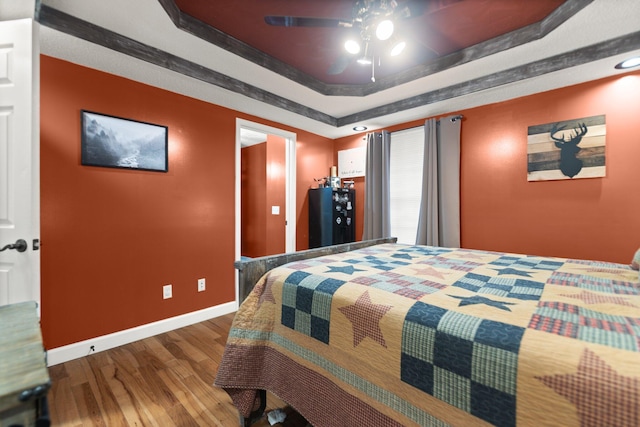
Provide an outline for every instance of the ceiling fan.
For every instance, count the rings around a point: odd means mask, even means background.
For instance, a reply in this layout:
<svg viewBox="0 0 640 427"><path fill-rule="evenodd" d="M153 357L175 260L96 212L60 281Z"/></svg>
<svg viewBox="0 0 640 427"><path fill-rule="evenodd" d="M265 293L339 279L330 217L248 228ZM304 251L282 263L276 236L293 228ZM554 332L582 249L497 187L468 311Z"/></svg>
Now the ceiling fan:
<svg viewBox="0 0 640 427"><path fill-rule="evenodd" d="M424 1L412 0L405 1L400 4L395 0L358 0L354 3L351 19L341 19L314 17L284 16L265 16L265 21L268 25L290 27L321 27L354 29L354 34L345 42L343 54L327 69L327 74L341 74L354 59L363 65L372 65L372 81L375 81L374 63L375 57L380 57L383 43L391 57L400 54L406 45L405 41L394 35L394 27L402 20L418 16L424 13Z"/></svg>

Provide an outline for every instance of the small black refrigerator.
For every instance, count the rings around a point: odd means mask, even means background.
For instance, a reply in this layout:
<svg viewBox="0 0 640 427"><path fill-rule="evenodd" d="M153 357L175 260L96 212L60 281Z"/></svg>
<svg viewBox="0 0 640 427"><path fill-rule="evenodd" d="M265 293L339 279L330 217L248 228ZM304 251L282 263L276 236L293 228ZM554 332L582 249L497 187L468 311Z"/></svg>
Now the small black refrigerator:
<svg viewBox="0 0 640 427"><path fill-rule="evenodd" d="M323 187L309 190L309 248L314 248L336 244L355 242L355 190L351 189Z"/></svg>

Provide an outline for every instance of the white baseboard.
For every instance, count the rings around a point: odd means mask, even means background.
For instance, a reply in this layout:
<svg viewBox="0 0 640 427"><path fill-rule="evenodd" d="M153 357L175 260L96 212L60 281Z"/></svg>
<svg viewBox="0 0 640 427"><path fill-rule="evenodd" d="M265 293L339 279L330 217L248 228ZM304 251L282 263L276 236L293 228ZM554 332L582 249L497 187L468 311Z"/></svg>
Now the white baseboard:
<svg viewBox="0 0 640 427"><path fill-rule="evenodd" d="M212 307L143 325L129 329L71 344L47 350L47 365L51 366L99 352L176 329L231 313L237 310L238 306L237 302L233 301Z"/></svg>

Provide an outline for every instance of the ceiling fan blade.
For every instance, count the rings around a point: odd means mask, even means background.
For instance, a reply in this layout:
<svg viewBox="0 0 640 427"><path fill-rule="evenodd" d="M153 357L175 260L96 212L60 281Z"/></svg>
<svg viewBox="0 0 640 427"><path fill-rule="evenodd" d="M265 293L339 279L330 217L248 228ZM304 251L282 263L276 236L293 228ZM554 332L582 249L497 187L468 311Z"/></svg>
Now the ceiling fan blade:
<svg viewBox="0 0 640 427"><path fill-rule="evenodd" d="M353 56L345 53L339 55L337 59L331 64L326 73L329 75L337 75L343 73L350 64L354 58Z"/></svg>
<svg viewBox="0 0 640 427"><path fill-rule="evenodd" d="M353 27L353 22L341 19L305 17L283 16L265 16L264 19L267 24L275 26L294 27L323 27L336 28L340 27L349 28Z"/></svg>
<svg viewBox="0 0 640 427"><path fill-rule="evenodd" d="M407 19L416 17L424 14L425 10L425 5L423 1L411 0L398 7L394 14L397 18L402 19Z"/></svg>
<svg viewBox="0 0 640 427"><path fill-rule="evenodd" d="M442 9L446 8L464 0L431 0L428 2L421 0L408 0L400 4L399 4L394 14L398 19L407 19L420 16L426 13L429 14L437 12Z"/></svg>

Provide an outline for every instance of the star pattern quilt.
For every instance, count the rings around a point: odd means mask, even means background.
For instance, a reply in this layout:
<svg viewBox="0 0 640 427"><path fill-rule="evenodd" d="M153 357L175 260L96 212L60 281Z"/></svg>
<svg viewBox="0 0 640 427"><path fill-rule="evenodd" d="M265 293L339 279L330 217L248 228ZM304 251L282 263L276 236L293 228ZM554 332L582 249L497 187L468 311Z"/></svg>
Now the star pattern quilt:
<svg viewBox="0 0 640 427"><path fill-rule="evenodd" d="M237 312L214 384L227 390L243 417L250 414L258 388L269 390L293 406L315 427L354 426L640 426L640 285L636 272L622 264L530 256L473 250L394 244L383 245L291 263L266 272Z"/></svg>

